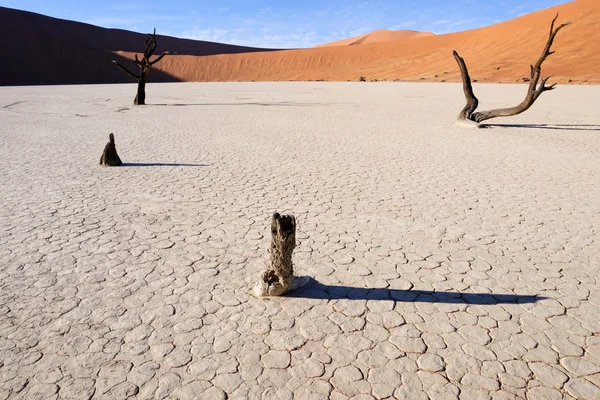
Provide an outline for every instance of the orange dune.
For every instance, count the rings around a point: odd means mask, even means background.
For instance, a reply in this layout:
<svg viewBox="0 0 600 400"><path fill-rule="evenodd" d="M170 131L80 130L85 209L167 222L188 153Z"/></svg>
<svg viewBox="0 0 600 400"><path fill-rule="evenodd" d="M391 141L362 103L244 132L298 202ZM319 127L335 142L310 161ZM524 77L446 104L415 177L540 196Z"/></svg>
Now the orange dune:
<svg viewBox="0 0 600 400"><path fill-rule="evenodd" d="M596 0L578 0L543 10L492 26L451 34L352 46L341 46L247 54L219 55L204 57L177 56L166 59L160 64L160 69L184 81L208 81L335 80L357 80L363 75L367 80L448 81L460 81L460 74L451 50L456 50L465 58L473 79L483 82L515 82L521 78L529 76L529 65L535 63L546 43L550 23L556 14L560 13L558 23L573 22L558 34L553 47L556 53L547 59L542 68L543 76L553 75L552 82L567 83L600 83L600 53L597 48L600 41L600 2ZM132 58L133 54L120 53L124 56Z"/></svg>
<svg viewBox="0 0 600 400"><path fill-rule="evenodd" d="M316 48L275 51L158 36L159 52L166 49L177 51L179 55L166 57L156 65L149 81L207 81L358 80L360 76L370 80L441 81L460 81L460 73L451 52L456 49L465 59L473 79L482 82L515 82L529 75L529 65L537 60L547 39L550 22L559 11L558 23L573 22L558 34L553 49L557 52L544 63L542 70L544 76L553 75L551 82L566 83L600 83L600 54L597 50L600 42L600 2L596 0L577 0L488 27L439 36L407 31L379 31ZM101 28L0 7L0 85L131 82L130 78L109 63L112 58L133 60L136 51L142 51L145 35L126 31Z"/></svg>
<svg viewBox="0 0 600 400"><path fill-rule="evenodd" d="M323 47L343 46L365 44L386 42L398 40L414 39L416 38L434 36L434 34L430 32L420 32L412 30L398 30L392 31L383 29L381 30L376 30L372 32L351 38L336 41L315 46L316 48Z"/></svg>

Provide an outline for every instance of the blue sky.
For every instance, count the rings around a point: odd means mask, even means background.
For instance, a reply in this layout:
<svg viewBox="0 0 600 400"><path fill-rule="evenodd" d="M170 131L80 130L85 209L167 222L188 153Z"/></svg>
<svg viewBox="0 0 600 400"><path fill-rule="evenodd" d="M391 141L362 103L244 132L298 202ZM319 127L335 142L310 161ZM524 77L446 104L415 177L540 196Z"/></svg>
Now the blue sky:
<svg viewBox="0 0 600 400"><path fill-rule="evenodd" d="M0 0L1 6L31 11L60 18L84 22L105 27L131 30L146 33L156 27L159 34L257 47L283 48L306 47L359 35L377 29L408 29L433 32L439 34L467 30L514 18L521 15L566 2L566 0L385 0L372 1L352 0L266 0L262 1L240 0L201 1L181 0L105 0L101 1L71 0Z"/></svg>

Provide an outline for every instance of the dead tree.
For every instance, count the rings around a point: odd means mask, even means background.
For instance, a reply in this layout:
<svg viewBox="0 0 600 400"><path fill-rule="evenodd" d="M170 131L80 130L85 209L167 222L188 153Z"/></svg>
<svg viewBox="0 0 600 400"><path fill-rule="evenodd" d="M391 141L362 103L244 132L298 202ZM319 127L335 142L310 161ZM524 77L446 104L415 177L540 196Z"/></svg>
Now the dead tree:
<svg viewBox="0 0 600 400"><path fill-rule="evenodd" d="M135 63L139 65L140 69L139 75L134 74L125 67L113 59L112 62L113 63L127 74L138 82L137 93L133 103L136 105L145 105L145 87L148 75L152 66L161 60L165 55L176 54L175 52L165 51L153 61L150 60L154 53L157 47L156 40L156 29L154 29L154 33L148 35L150 36L145 42L146 48L142 60L139 60L137 53L135 56Z"/></svg>
<svg viewBox="0 0 600 400"><path fill-rule="evenodd" d="M114 137L113 133L109 133L109 141L106 145L102 154L99 165L104 166L118 166L122 165L122 161L118 155L116 149Z"/></svg>
<svg viewBox="0 0 600 400"><path fill-rule="evenodd" d="M559 31L571 23L564 23L556 28L554 28L558 13L551 23L549 36L544 49L539 59L535 64L530 66L531 74L527 94L523 102L514 107L498 109L480 112L474 112L478 106L478 98L474 95L468 70L464 60L456 51L452 52L459 66L463 83L463 89L467 103L460 113L456 121L457 125L472 127L480 127L480 122L497 117L504 117L516 115L528 110L537 99L543 92L553 90L556 85L555 83L548 86L545 85L551 76L543 78L539 86L538 83L541 76L541 67L546 58L555 52L550 50L554 40Z"/></svg>
<svg viewBox="0 0 600 400"><path fill-rule="evenodd" d="M261 279L256 285L254 291L257 296L278 296L283 294L291 288L294 281L292 259L292 254L296 244L295 238L296 222L294 215L287 215L281 216L278 212L272 216L271 229L272 237L270 251L270 269L263 273Z"/></svg>

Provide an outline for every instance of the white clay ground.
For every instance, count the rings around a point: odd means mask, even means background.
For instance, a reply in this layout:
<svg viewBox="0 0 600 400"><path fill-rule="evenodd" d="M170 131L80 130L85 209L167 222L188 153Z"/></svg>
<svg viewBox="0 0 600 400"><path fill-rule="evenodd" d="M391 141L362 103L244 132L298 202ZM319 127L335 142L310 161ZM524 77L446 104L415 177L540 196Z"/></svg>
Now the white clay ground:
<svg viewBox="0 0 600 400"><path fill-rule="evenodd" d="M561 86L543 95L529 111L517 117L488 121L504 125L482 130L464 129L453 124L465 101L460 84L314 83L219 83L151 84L147 86L147 106L132 106L135 85L0 87L0 399L166 398L171 399L282 399L461 398L527 399L600 398L600 98L600 87ZM306 287L276 299L254 299L250 290L267 265L271 214L277 212L296 215L298 245L294 254L296 273L314 278ZM515 105L525 97L525 85L475 85L481 109ZM97 164L110 132L114 132L117 150L126 167L99 168Z"/></svg>

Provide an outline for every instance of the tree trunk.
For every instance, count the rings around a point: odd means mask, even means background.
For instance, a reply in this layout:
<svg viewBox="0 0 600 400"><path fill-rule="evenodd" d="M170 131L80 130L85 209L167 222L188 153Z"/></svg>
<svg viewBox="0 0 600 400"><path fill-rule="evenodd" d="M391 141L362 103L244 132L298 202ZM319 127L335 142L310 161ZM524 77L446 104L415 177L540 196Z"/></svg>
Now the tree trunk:
<svg viewBox="0 0 600 400"><path fill-rule="evenodd" d="M109 133L109 141L106 145L102 154L99 165L103 166L119 166L123 164L117 153L113 133Z"/></svg>
<svg viewBox="0 0 600 400"><path fill-rule="evenodd" d="M261 279L255 286L254 291L257 296L278 296L283 294L290 289L294 281L292 259L292 254L296 244L295 239L296 221L294 215L286 215L282 216L276 212L272 217L271 228L272 238L270 252L270 260L271 264L270 269L263 273Z"/></svg>
<svg viewBox="0 0 600 400"><path fill-rule="evenodd" d="M134 105L145 105L145 87L146 83L145 76L142 76L138 82L137 91L136 97L135 97L134 101Z"/></svg>

